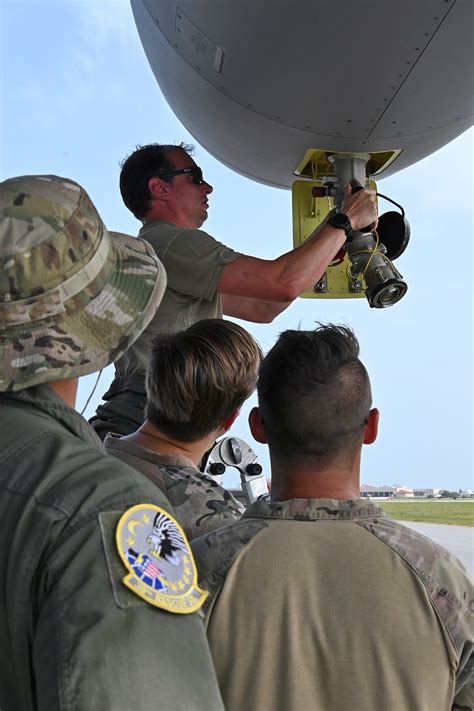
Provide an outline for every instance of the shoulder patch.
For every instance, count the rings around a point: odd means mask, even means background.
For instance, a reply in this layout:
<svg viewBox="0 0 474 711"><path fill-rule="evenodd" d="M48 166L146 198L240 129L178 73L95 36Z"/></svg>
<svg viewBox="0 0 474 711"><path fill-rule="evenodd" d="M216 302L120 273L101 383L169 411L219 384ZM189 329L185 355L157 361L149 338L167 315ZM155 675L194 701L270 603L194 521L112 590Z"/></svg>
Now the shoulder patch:
<svg viewBox="0 0 474 711"><path fill-rule="evenodd" d="M118 553L128 572L122 581L131 591L150 604L173 613L186 614L194 612L200 608L208 594L198 587L196 565L188 542L180 525L167 511L153 504L138 504L127 510L119 519L115 534L115 539Z"/></svg>

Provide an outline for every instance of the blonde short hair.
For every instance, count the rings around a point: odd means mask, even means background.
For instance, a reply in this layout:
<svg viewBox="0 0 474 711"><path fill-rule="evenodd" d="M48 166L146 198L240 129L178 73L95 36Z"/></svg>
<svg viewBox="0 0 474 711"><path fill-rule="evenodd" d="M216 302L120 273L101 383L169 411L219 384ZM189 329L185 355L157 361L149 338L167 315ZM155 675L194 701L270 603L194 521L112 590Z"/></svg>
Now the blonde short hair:
<svg viewBox="0 0 474 711"><path fill-rule="evenodd" d="M258 343L245 329L236 323L220 319L206 319L195 323L183 331L170 334L159 334L153 341L146 382L148 399L145 415L159 430L182 441L198 441L218 428L219 424L239 408L255 389L262 353Z"/></svg>

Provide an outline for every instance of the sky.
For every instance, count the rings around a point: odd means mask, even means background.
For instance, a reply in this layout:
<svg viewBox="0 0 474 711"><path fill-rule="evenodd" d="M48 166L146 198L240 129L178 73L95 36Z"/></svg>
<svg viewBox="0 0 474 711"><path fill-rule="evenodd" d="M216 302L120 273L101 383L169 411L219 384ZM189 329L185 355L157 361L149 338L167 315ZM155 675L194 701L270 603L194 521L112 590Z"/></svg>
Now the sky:
<svg viewBox="0 0 474 711"><path fill-rule="evenodd" d="M245 324L266 352L283 330L290 328L312 329L317 321L350 324L360 340L362 358L371 378L374 404L380 411L379 438L363 451L361 483L445 488L451 490L474 488L472 434L472 351L473 129L432 155L392 177L378 181L378 189L403 205L412 230L410 244L395 264L408 283L408 294L390 309L370 309L365 299L341 300L298 299L270 325ZM140 225L122 203L118 188L119 162L139 144L151 142L196 142L174 115L162 95L146 60L128 1L88 2L84 0L41 1L3 0L0 4L1 51L0 178L29 174L55 174L74 179L87 189L108 228L137 235ZM229 170L196 144L195 159L214 188L205 229L217 239L242 252L271 260L292 247L291 192L260 185ZM248 411L256 402L253 396L230 433L249 442L256 452L266 474L270 474L266 447L253 442L247 426ZM85 414L91 416L113 376L112 366L104 370ZM94 385L96 375L80 379L77 409L82 410ZM239 479L234 472L224 483L232 485Z"/></svg>

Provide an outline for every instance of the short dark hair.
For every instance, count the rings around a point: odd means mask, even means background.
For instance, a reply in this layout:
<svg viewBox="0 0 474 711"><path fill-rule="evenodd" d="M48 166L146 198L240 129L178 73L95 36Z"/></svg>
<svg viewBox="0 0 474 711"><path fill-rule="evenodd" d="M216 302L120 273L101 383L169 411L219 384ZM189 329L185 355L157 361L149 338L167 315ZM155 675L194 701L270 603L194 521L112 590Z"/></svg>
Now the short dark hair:
<svg viewBox="0 0 474 711"><path fill-rule="evenodd" d="M258 344L246 330L236 323L220 319L205 319L197 322L183 331L171 334L158 334L153 341L146 382L148 399L146 407L146 417L162 432L183 442L193 442L201 439L215 430L219 424L239 408L255 389L262 353Z"/></svg>
<svg viewBox="0 0 474 711"><path fill-rule="evenodd" d="M320 325L314 331L289 330L281 334L276 344L262 361L257 387L259 408L269 446L280 458L287 460L308 458L326 460L337 454L351 451L362 442L362 436L371 405L371 391L369 378L366 369L359 359L359 344L352 330L346 326Z"/></svg>
<svg viewBox="0 0 474 711"><path fill-rule="evenodd" d="M121 162L120 185L120 190L124 203L137 219L143 220L150 207L150 195L148 185L150 179L164 173L172 171L174 167L169 160L170 151L181 150L190 156L194 150L194 146L182 142L177 145L159 144L155 143L136 147L136 150Z"/></svg>

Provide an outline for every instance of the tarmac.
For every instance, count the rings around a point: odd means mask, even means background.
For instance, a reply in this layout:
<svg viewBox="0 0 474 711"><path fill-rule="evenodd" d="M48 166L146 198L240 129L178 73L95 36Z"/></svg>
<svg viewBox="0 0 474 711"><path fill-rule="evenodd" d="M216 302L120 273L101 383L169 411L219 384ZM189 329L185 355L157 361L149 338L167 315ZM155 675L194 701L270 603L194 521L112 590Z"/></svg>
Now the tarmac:
<svg viewBox="0 0 474 711"><path fill-rule="evenodd" d="M400 523L417 531L430 538L443 546L458 557L465 566L471 576L474 576L474 528L470 527L440 524L401 521Z"/></svg>

